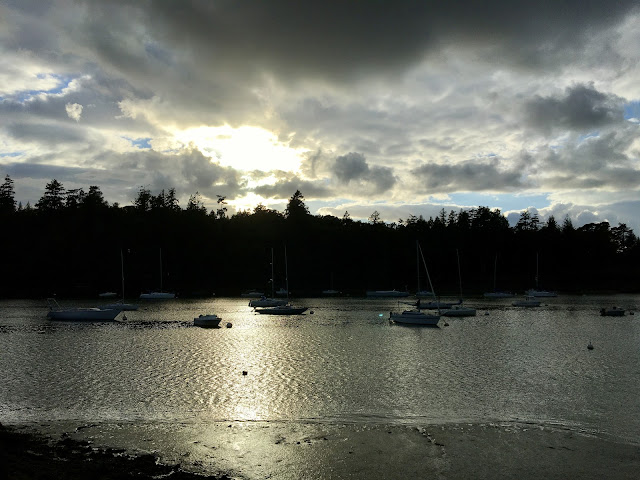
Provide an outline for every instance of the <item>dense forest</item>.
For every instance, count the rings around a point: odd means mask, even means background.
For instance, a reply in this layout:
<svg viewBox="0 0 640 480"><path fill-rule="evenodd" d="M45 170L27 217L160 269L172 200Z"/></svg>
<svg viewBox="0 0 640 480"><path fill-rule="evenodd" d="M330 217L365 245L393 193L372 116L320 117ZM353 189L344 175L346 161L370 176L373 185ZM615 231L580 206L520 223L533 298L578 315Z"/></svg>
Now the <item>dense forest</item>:
<svg viewBox="0 0 640 480"><path fill-rule="evenodd" d="M145 290L163 288L181 296L236 295L251 288L271 292L271 253L274 257L274 288L285 286L285 250L290 291L295 296L319 295L323 289L333 288L351 295L364 295L366 290L393 289L415 291L417 287L428 288L424 267L418 268L416 241L420 244L436 294L458 295L458 255L464 295L478 294L494 289L494 272L498 289L521 292L536 285L536 266L539 272L539 287L572 293L640 291L640 241L625 224L592 223L575 229L569 217L557 222L552 216L543 224L536 215L523 211L517 224L511 228L501 211L482 207L448 213L443 210L437 218L410 217L386 224L375 210L367 222L353 220L346 211L343 217L310 215L301 192L295 191L283 213L259 205L252 211L228 215L224 197L218 197L218 207L208 212L197 192L191 196L185 208L180 206L173 189L155 194L141 187L131 206L122 207L107 202L98 186L68 191L55 179L47 184L43 195L35 205L16 203L13 180L7 175L0 187L0 244L3 254L0 297L94 296L103 291L121 292L122 266L124 270L126 297L136 297Z"/></svg>

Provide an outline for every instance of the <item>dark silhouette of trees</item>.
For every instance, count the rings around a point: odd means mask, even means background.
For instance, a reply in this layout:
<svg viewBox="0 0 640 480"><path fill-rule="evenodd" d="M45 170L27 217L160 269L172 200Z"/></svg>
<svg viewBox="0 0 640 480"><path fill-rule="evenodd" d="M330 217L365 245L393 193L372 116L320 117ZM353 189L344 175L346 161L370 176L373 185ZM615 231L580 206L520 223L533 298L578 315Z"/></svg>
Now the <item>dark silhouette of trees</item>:
<svg viewBox="0 0 640 480"><path fill-rule="evenodd" d="M575 228L567 216L560 226L553 216L542 225L537 216L524 211L513 229L499 210L482 206L457 212L441 210L435 218L411 215L405 220L385 224L377 211L366 221L353 220L347 211L341 218L328 215L311 215L299 190L290 198L284 213L259 205L252 210L227 215L225 196L218 196L218 208L208 213L199 193L192 194L184 208L179 205L175 189L154 193L140 186L131 206L109 205L98 186L66 190L56 179L49 182L35 209L16 207L13 182L8 175L0 188L0 208L5 235L0 236L0 248L7 253L0 279L0 291L9 296L83 295L94 296L100 291L115 290L120 286L120 251L124 251L127 295L137 296L142 290L159 287L158 251L163 251L163 285L184 295L237 294L249 288L271 289L271 248L275 256L275 287L285 286L284 249L286 245L290 286L294 295L316 294L329 287L358 296L368 289L416 289L418 284L415 250L416 239L420 243L437 293L457 295L458 287L456 249L460 254L465 293L481 293L493 288L494 262L498 259L499 287L520 292L534 285L538 260L540 287L568 291L639 291L640 241L624 223L614 227L603 221Z"/></svg>
<svg viewBox="0 0 640 480"><path fill-rule="evenodd" d="M61 211L65 204L65 190L62 184L55 179L54 179L46 185L44 194L35 205L38 210L44 212Z"/></svg>
<svg viewBox="0 0 640 480"><path fill-rule="evenodd" d="M16 209L16 205L14 187L14 183L10 176L6 175L3 183L0 187L0 214L8 214L13 213Z"/></svg>

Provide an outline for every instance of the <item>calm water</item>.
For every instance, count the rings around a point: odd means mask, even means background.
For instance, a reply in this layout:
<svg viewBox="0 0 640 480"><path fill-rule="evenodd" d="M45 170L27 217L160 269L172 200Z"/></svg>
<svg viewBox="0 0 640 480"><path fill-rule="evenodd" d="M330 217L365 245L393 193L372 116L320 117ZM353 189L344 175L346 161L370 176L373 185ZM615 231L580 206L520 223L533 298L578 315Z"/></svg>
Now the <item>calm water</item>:
<svg viewBox="0 0 640 480"><path fill-rule="evenodd" d="M436 328L389 325L387 312L397 308L397 300L352 298L301 300L295 303L308 305L313 312L291 318L254 315L244 299L176 300L146 303L120 323L72 323L48 321L43 301L9 300L0 302L0 420L7 423L34 423L46 421L99 422L183 422L196 423L240 421L358 423L365 425L500 421L519 421L562 425L640 443L640 314L616 318L599 316L599 307L610 305L636 309L640 302L640 296L563 296L543 300L543 306L534 310L511 307L511 300L470 299L465 303L478 308L478 317L446 319L450 325ZM192 327L194 315L215 312L234 327L209 330ZM590 352L586 347L590 340L596 348Z"/></svg>

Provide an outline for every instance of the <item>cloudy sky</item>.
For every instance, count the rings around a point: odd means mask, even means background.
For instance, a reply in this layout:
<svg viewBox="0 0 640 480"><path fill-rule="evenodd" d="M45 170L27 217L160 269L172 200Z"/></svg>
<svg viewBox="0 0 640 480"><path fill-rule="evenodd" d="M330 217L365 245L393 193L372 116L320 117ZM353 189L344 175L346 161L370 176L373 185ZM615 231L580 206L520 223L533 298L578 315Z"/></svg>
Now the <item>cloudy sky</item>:
<svg viewBox="0 0 640 480"><path fill-rule="evenodd" d="M17 201L36 203L50 179L57 178L68 189L99 185L108 201L131 204L141 186L155 192L175 186L183 208L197 190L211 209L218 195L225 195L232 209L249 209L260 203L282 211L296 188L302 192L312 213L367 219L375 209L386 222L481 205L500 209L513 220L525 208L535 209L543 220L553 213L560 222L568 213L576 226L595 221L623 222L640 234L640 10L638 1L566 0L517 1L359 0L210 0L174 1L0 0L0 174L14 178Z"/></svg>

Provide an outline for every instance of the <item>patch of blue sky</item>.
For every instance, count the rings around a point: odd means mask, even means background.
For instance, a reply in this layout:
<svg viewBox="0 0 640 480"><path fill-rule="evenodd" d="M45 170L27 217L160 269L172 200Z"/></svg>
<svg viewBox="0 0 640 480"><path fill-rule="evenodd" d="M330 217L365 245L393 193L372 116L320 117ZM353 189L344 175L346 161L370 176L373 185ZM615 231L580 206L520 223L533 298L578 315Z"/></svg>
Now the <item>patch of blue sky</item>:
<svg viewBox="0 0 640 480"><path fill-rule="evenodd" d="M547 194L529 195L503 194L485 194L468 192L470 193L455 193L450 195L448 200L441 202L442 204L447 205L453 204L472 207L485 206L491 208L500 208L501 212L514 211L523 211L530 207L534 207L540 209L550 206L550 202Z"/></svg>
<svg viewBox="0 0 640 480"><path fill-rule="evenodd" d="M151 138L150 137L146 138L135 138L135 139L127 137L122 137L124 138L130 142L134 146L135 146L140 149L150 149L151 147L150 142Z"/></svg>
<svg viewBox="0 0 640 480"><path fill-rule="evenodd" d="M13 152L1 153L0 151L0 158L5 157L17 157L23 154L22 152Z"/></svg>
<svg viewBox="0 0 640 480"><path fill-rule="evenodd" d="M62 93L76 77L51 74L38 74L37 77L41 79L55 79L56 83L55 87L49 89L33 90L25 90L14 95L14 97L18 102L23 103L29 101L35 96L42 94L55 95Z"/></svg>
<svg viewBox="0 0 640 480"><path fill-rule="evenodd" d="M634 101L627 103L624 107L624 117L627 121L632 118L640 119L640 100Z"/></svg>

